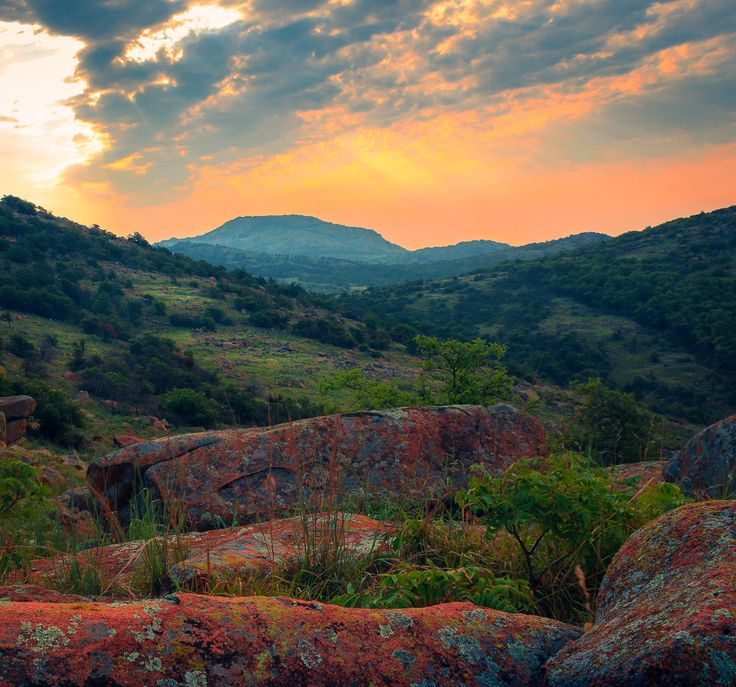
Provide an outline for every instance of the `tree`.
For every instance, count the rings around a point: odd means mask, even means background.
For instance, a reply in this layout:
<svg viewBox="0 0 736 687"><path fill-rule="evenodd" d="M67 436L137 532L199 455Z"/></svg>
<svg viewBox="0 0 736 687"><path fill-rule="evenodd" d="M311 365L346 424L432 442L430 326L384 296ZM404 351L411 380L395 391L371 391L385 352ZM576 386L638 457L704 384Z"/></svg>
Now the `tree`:
<svg viewBox="0 0 736 687"><path fill-rule="evenodd" d="M423 363L420 394L425 402L442 404L471 403L487 405L510 396L513 381L502 361L507 349L504 345L497 343L490 343L478 338L468 342L451 339L441 341L435 337L420 335L413 339L419 352L425 359Z"/></svg>
<svg viewBox="0 0 736 687"><path fill-rule="evenodd" d="M217 423L219 416L219 406L215 400L209 398L202 392L187 388L177 388L165 393L162 406L176 417L171 419L178 419L190 425L210 428Z"/></svg>
<svg viewBox="0 0 736 687"><path fill-rule="evenodd" d="M589 453L601 463L607 465L645 460L651 457L657 446L657 429L654 417L639 406L632 394L622 392L606 387L601 380L596 378L577 386L576 390L582 395L582 405L573 422L570 433L571 443L576 450Z"/></svg>
<svg viewBox="0 0 736 687"><path fill-rule="evenodd" d="M375 381L368 378L363 370L353 369L338 373L330 379L321 381L318 386L319 392L324 393L346 389L352 391L351 405L352 409L380 409L413 405L417 404L419 400L415 392L400 389L397 384L383 381Z"/></svg>

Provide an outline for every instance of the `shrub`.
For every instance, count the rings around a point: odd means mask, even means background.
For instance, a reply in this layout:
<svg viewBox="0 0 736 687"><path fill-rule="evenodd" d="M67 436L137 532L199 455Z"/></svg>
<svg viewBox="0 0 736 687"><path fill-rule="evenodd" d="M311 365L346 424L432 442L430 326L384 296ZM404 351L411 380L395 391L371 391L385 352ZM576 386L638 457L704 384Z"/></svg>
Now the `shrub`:
<svg viewBox="0 0 736 687"><path fill-rule="evenodd" d="M614 487L606 470L593 467L585 457L567 453L544 459L524 459L509 467L501 477L494 477L479 469L457 498L459 505L480 517L490 536L505 532L516 543L526 578L540 613L575 621L577 596L578 613L585 613L587 586L580 598L580 576L596 590L611 559L631 533L651 518L686 502L678 487L668 484L650 486L635 495Z"/></svg>
<svg viewBox="0 0 736 687"><path fill-rule="evenodd" d="M162 403L163 408L173 415L173 420L178 420L190 425L201 426L208 428L213 426L217 423L219 416L219 407L216 401L209 398L202 392L184 388L177 388L166 393Z"/></svg>

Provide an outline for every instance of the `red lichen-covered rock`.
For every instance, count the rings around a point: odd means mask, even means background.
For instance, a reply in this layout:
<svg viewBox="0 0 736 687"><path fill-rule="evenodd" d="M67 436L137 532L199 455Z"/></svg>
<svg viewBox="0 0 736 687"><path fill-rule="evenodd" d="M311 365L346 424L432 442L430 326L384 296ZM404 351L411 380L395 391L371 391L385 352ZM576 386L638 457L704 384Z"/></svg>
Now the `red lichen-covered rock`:
<svg viewBox="0 0 736 687"><path fill-rule="evenodd" d="M121 447L125 447L136 444L144 442L145 440L132 434L117 434L113 436L113 441L115 445Z"/></svg>
<svg viewBox="0 0 736 687"><path fill-rule="evenodd" d="M610 566L599 595L599 606L593 628L551 660L547 666L548 684L553 687L640 687L736 685L736 501L711 501L687 505L662 516L635 533L621 549Z"/></svg>
<svg viewBox="0 0 736 687"><path fill-rule="evenodd" d="M736 415L732 415L710 426L692 438L679 452L674 455L667 465L664 473L667 481L679 484L685 494L704 498L722 498L736 493Z"/></svg>
<svg viewBox="0 0 736 687"><path fill-rule="evenodd" d="M456 485L465 483L471 464L480 463L498 473L520 458L543 455L547 452L545 430L538 420L507 405L499 405L489 408L478 406L451 406L396 409L321 417L264 428L205 432L149 441L119 450L91 463L87 474L90 487L125 523L137 473L141 482L166 504L176 503L185 512L191 526L201 530L232 521L251 522L271 514L288 515L299 502L315 500L335 487L349 492L366 491L398 496L425 495L442 490L446 478Z"/></svg>
<svg viewBox="0 0 736 687"><path fill-rule="evenodd" d="M85 601L84 597L77 595L59 592L55 590L32 584L16 584L0 586L0 607L9 602L40 602L55 603Z"/></svg>
<svg viewBox="0 0 736 687"><path fill-rule="evenodd" d="M153 542L136 541L90 549L79 553L76 557L81 567L91 564L102 573L107 595L128 595L135 590L135 581L146 564L145 547L167 545L172 557L180 552L184 558L173 565L169 573L171 589L185 585L200 590L211 577L248 576L257 571L265 571L281 564L297 560L306 554L305 538L313 548L326 540L358 555L367 555L387 548L387 535L391 530L390 526L364 516L338 513L322 513L244 526L158 538ZM52 583L57 575L63 578L71 560L67 558L39 559L32 564L31 571L24 574L30 581Z"/></svg>
<svg viewBox="0 0 736 687"><path fill-rule="evenodd" d="M607 469L615 485L628 488L640 489L647 486L660 483L664 481L663 471L667 461L659 460L654 461L648 461L623 464L609 467Z"/></svg>
<svg viewBox="0 0 736 687"><path fill-rule="evenodd" d="M248 597L227 599L179 593L163 600L127 603L8 603L0 606L0 687L31 684L184 687L214 687L228 685L254 685L270 687L426 686L468 686L511 685L518 687L541 685L543 662L580 633L578 629L547 619L523 615L512 615L460 603L398 611L351 609L283 598Z"/></svg>

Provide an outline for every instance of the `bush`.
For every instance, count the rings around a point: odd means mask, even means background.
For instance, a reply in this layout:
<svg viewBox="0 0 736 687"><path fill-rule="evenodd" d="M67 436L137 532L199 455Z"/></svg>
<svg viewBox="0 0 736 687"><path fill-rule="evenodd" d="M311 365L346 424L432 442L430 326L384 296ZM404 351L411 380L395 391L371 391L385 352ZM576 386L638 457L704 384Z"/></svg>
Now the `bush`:
<svg viewBox="0 0 736 687"><path fill-rule="evenodd" d="M594 595L613 556L633 531L652 518L687 501L674 484L653 485L634 495L614 486L606 470L592 467L587 459L575 454L563 454L547 459L538 458L522 460L509 467L500 478L479 470L457 497L459 505L477 515L486 526L488 537L505 532L516 544L526 578L541 614L573 621L590 612L586 585L591 585Z"/></svg>
<svg viewBox="0 0 736 687"><path fill-rule="evenodd" d="M8 350L15 355L21 358L27 358L33 355L37 351L33 343L21 334L13 334L10 338L8 345Z"/></svg>
<svg viewBox="0 0 736 687"><path fill-rule="evenodd" d="M84 420L80 408L66 397L64 393L56 389L52 389L42 382L33 382L28 384L27 392L36 399L38 405L33 415L40 425L38 431L45 438L68 447L79 448L81 439L75 430L84 426Z"/></svg>
<svg viewBox="0 0 736 687"><path fill-rule="evenodd" d="M198 426L209 428L217 423L219 416L219 406L216 401L209 398L202 392L184 388L178 388L170 391L165 394L162 404L163 408L171 414L174 421L179 421L189 425Z"/></svg>

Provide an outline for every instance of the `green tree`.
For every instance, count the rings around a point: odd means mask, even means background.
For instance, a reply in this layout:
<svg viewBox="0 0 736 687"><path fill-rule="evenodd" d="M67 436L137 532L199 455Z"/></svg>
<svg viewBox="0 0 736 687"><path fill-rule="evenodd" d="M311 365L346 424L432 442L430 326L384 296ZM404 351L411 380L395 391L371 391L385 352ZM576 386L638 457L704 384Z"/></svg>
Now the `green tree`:
<svg viewBox="0 0 736 687"><path fill-rule="evenodd" d="M497 343L490 343L478 338L468 342L451 339L442 341L435 337L419 335L414 340L419 353L425 358L422 369L420 394L425 402L441 404L474 403L486 405L510 397L513 381L502 361L507 349L504 345Z"/></svg>
<svg viewBox="0 0 736 687"><path fill-rule="evenodd" d="M367 377L364 371L356 368L338 373L334 377L320 382L318 386L319 393L324 394L345 389L352 391L350 403L352 409L379 409L415 405L420 401L416 392L402 389L395 383L372 380Z"/></svg>
<svg viewBox="0 0 736 687"><path fill-rule="evenodd" d="M593 379L576 387L582 398L582 404L574 419L569 433L572 446L580 452L587 452L604 465L609 465L627 462L636 462L649 459L657 452L657 425L653 416L640 407L632 394L622 392L606 387L600 379Z"/></svg>

